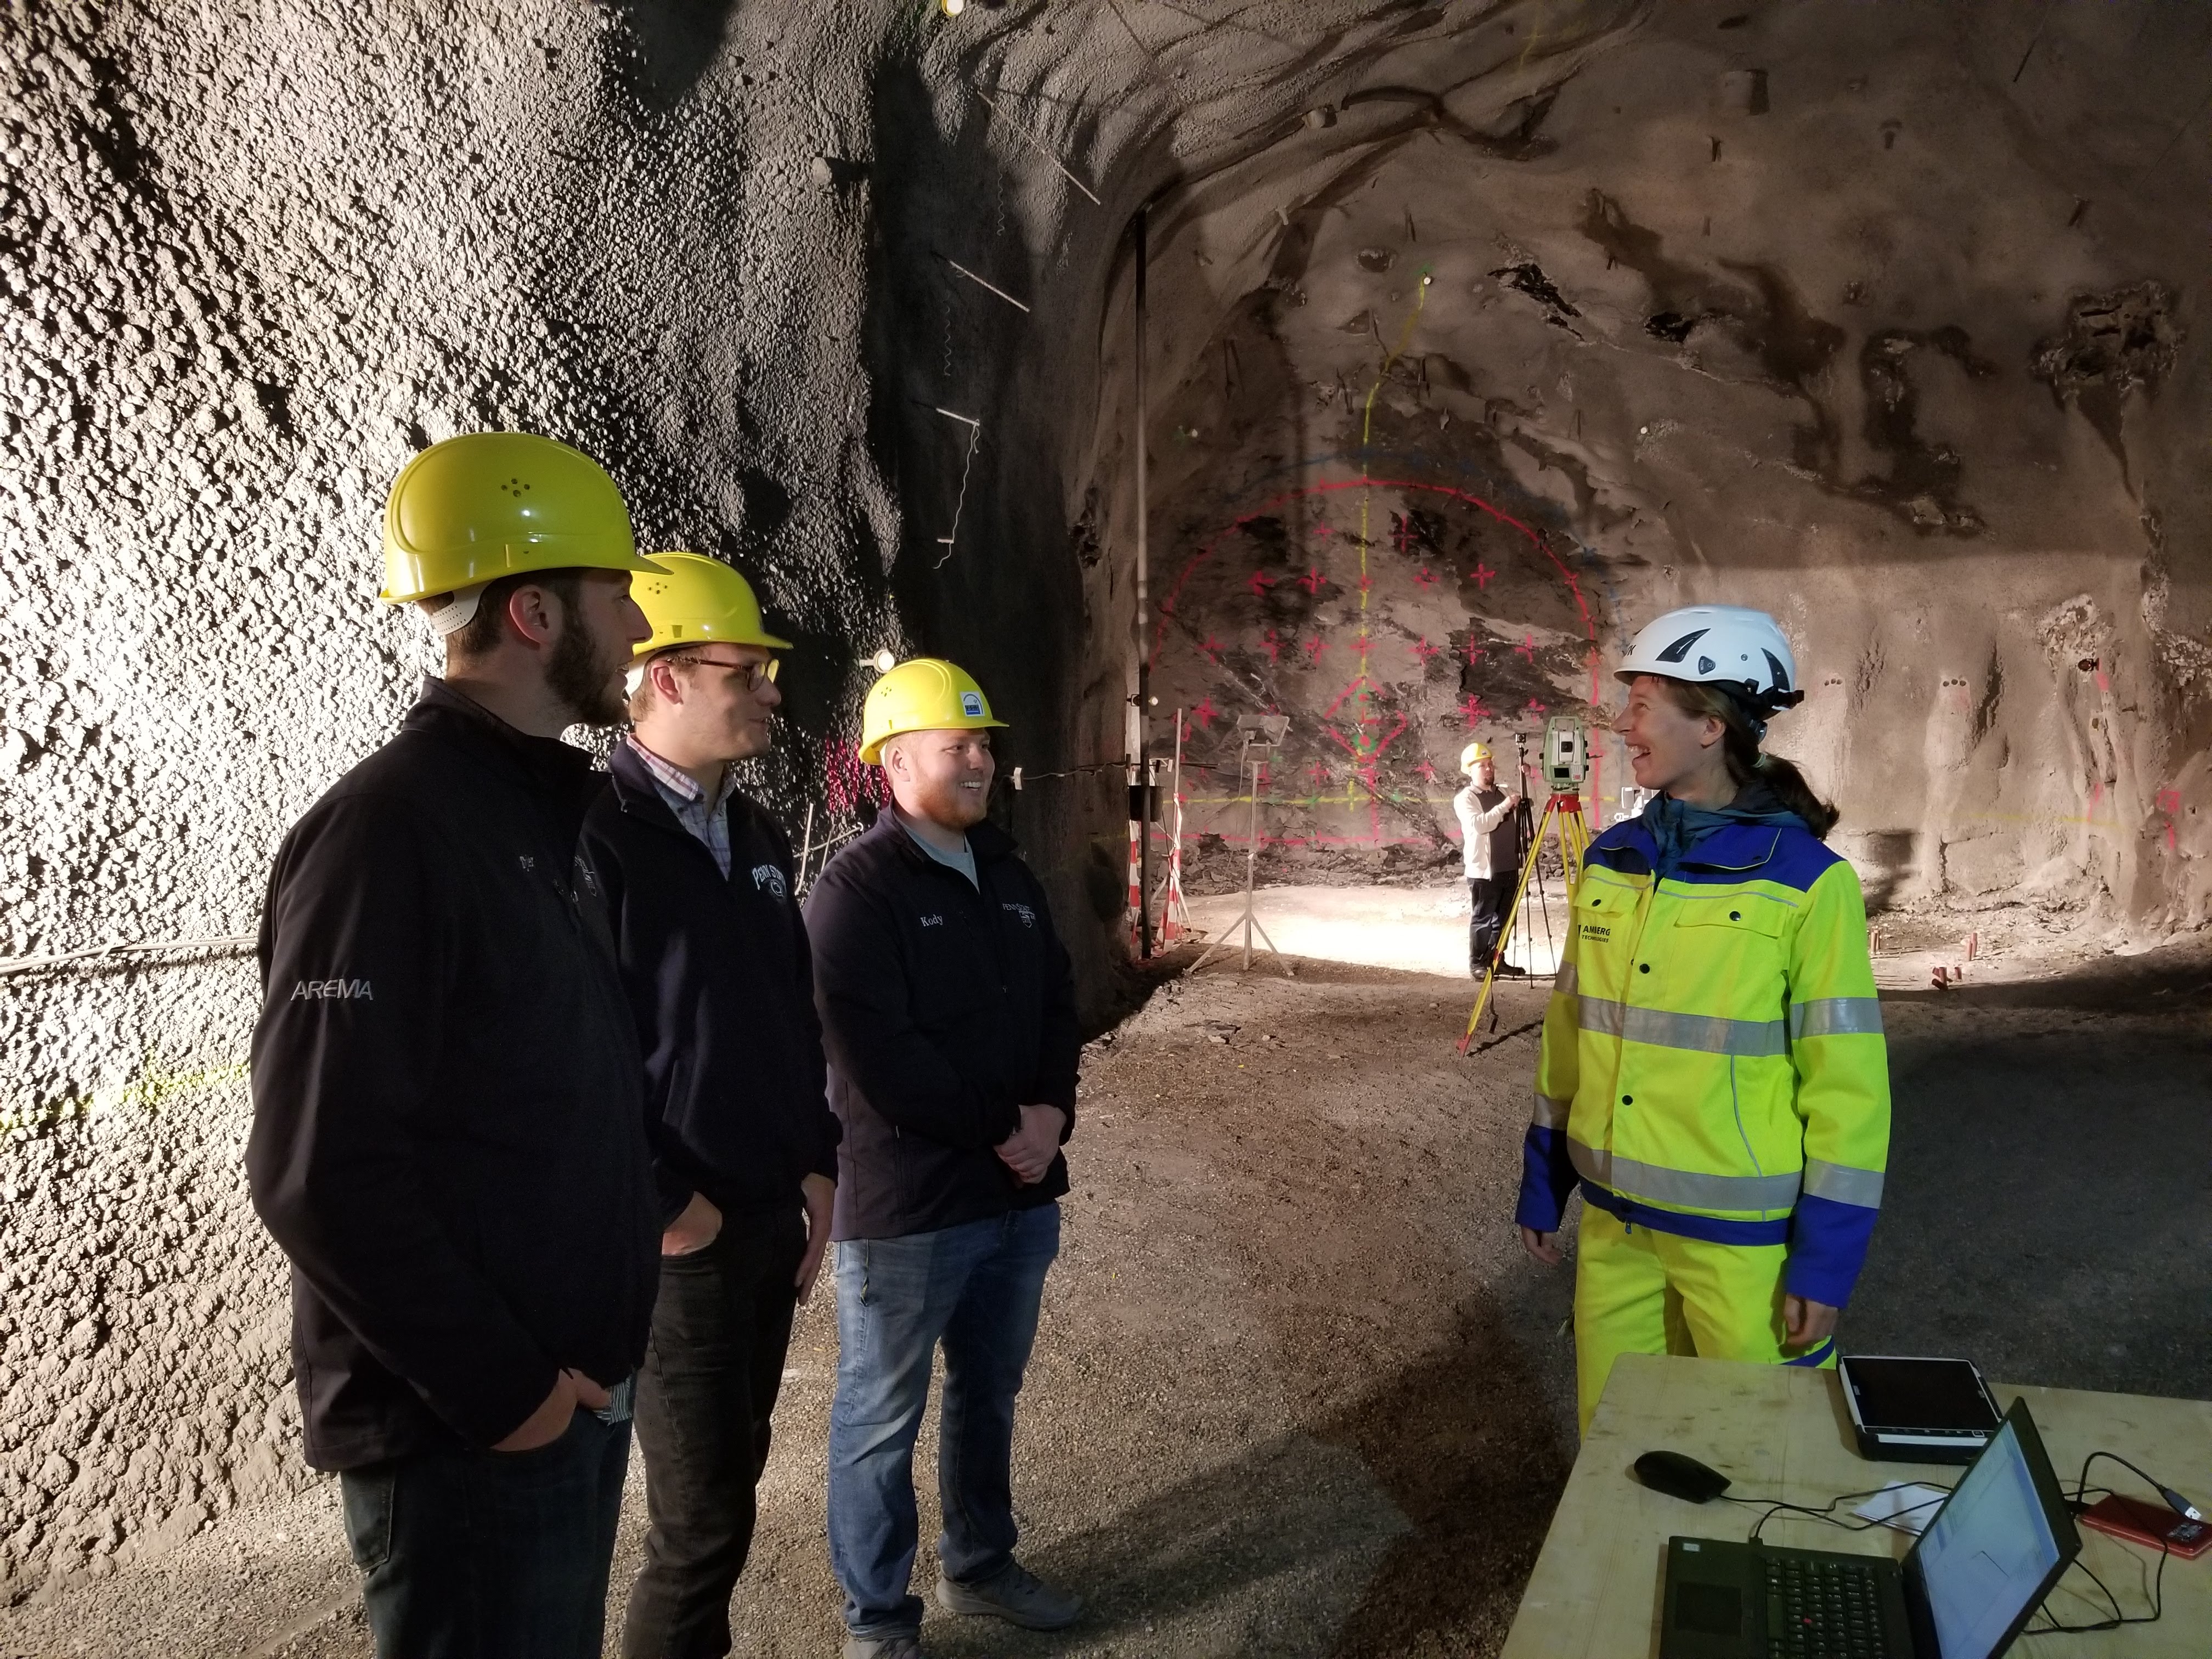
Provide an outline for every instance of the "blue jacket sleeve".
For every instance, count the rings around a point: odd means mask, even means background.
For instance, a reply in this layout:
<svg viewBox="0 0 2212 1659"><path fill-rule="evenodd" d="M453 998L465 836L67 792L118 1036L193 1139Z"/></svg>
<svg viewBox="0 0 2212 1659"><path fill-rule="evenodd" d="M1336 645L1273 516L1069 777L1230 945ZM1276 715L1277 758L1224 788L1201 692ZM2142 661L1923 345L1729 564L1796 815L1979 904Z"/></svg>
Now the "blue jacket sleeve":
<svg viewBox="0 0 2212 1659"><path fill-rule="evenodd" d="M1576 939L1571 925L1543 1022L1531 1121L1524 1135L1522 1180L1516 1211L1516 1224L1540 1232L1557 1231L1577 1179L1569 1155L1568 1128L1572 1100L1578 1086L1579 1035Z"/></svg>

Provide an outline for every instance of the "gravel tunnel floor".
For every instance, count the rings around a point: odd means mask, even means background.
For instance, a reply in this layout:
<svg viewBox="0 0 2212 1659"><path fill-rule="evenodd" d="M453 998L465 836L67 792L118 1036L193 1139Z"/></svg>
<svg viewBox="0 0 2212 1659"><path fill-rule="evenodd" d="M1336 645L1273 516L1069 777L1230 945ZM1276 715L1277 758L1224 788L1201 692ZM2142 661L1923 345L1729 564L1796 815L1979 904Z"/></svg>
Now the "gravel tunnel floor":
<svg viewBox="0 0 2212 1659"><path fill-rule="evenodd" d="M1463 1061L1449 1047L1469 1000L1467 981L1302 961L1295 984L1261 970L1168 980L1139 1013L1088 1051L1066 1233L1024 1400L1015 1480L1028 1563L1084 1595L1091 1613L1074 1632L1040 1637L933 1613L924 1638L941 1659L995 1655L1461 1656L1498 1650L1572 1455L1568 1277L1526 1264L1508 1227L1543 990L1505 987L1497 1046ZM2069 996L1888 1001L1900 1109L1891 1203L1846 1339L1972 1353L1998 1378L2196 1395L2209 1363L2203 1257L2154 1242L2203 1215L2211 1121L2204 952L2191 951L2169 972ZM0 1656L161 1655L172 1659L361 1659L369 1650L327 1485L281 1505L234 1512L162 1559L0 1613ZM823 1540L823 1449L836 1346L826 1293L800 1320L763 1496L763 1525L734 1613L738 1654L824 1656L841 1635ZM637 1563L642 1489L636 1467L616 1580L617 1605ZM931 1424L919 1470L925 1541L935 1530ZM2137 1213L2148 1182L2153 1232L2094 1219ZM916 1583L934 1578L927 1542Z"/></svg>

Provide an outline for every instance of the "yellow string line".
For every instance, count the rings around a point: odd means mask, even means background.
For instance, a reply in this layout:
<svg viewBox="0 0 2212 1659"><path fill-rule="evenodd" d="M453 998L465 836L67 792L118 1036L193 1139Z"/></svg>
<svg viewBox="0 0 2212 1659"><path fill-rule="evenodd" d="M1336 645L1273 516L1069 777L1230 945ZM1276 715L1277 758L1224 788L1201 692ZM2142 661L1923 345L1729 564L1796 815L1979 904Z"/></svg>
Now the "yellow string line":
<svg viewBox="0 0 2212 1659"><path fill-rule="evenodd" d="M1361 443L1362 483L1359 535L1359 619L1358 636L1359 676L1366 677L1369 667L1369 639L1366 621L1370 596L1369 587L1368 540L1371 487L1368 459L1371 426L1372 406L1382 383L1404 352L1422 312L1432 279L1431 269L1425 265L1420 269L1416 304L1402 327L1396 345L1388 355L1367 396L1364 410Z"/></svg>

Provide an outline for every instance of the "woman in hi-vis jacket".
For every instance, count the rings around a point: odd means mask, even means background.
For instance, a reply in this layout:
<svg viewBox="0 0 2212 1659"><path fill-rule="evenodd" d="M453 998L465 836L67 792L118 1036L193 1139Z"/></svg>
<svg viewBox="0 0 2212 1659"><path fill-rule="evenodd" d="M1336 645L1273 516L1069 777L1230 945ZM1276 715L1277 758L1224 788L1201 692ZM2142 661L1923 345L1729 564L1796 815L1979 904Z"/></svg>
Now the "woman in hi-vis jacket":
<svg viewBox="0 0 2212 1659"><path fill-rule="evenodd" d="M1547 1265L1561 1261L1557 1235L1569 1192L1583 1192L1574 1306L1579 1420L1586 1432L1615 1358L1628 1352L1815 1366L1834 1364L1834 1325L1861 1269L1881 1200L1891 1115L1886 1054L1856 873L1822 842L1837 818L1790 762L1759 750L1768 717L1802 701L1791 650L1771 617L1739 606L1693 606L1668 613L1640 632L1617 676L1631 690L1619 722L1638 786L1657 792L1639 817L1614 825L1591 842L1572 902L1570 933L1546 1016L1516 1218L1526 1249Z"/></svg>

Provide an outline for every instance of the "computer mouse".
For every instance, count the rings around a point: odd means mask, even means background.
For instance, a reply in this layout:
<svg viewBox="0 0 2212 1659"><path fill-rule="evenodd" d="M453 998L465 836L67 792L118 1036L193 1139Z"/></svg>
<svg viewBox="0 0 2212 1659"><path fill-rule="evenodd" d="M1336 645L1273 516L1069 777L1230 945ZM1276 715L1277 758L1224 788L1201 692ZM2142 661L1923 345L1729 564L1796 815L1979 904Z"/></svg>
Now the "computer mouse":
<svg viewBox="0 0 2212 1659"><path fill-rule="evenodd" d="M1672 1450L1654 1450L1639 1456L1632 1466L1638 1480L1649 1488L1692 1503L1704 1504L1726 1492L1731 1480L1694 1458Z"/></svg>

